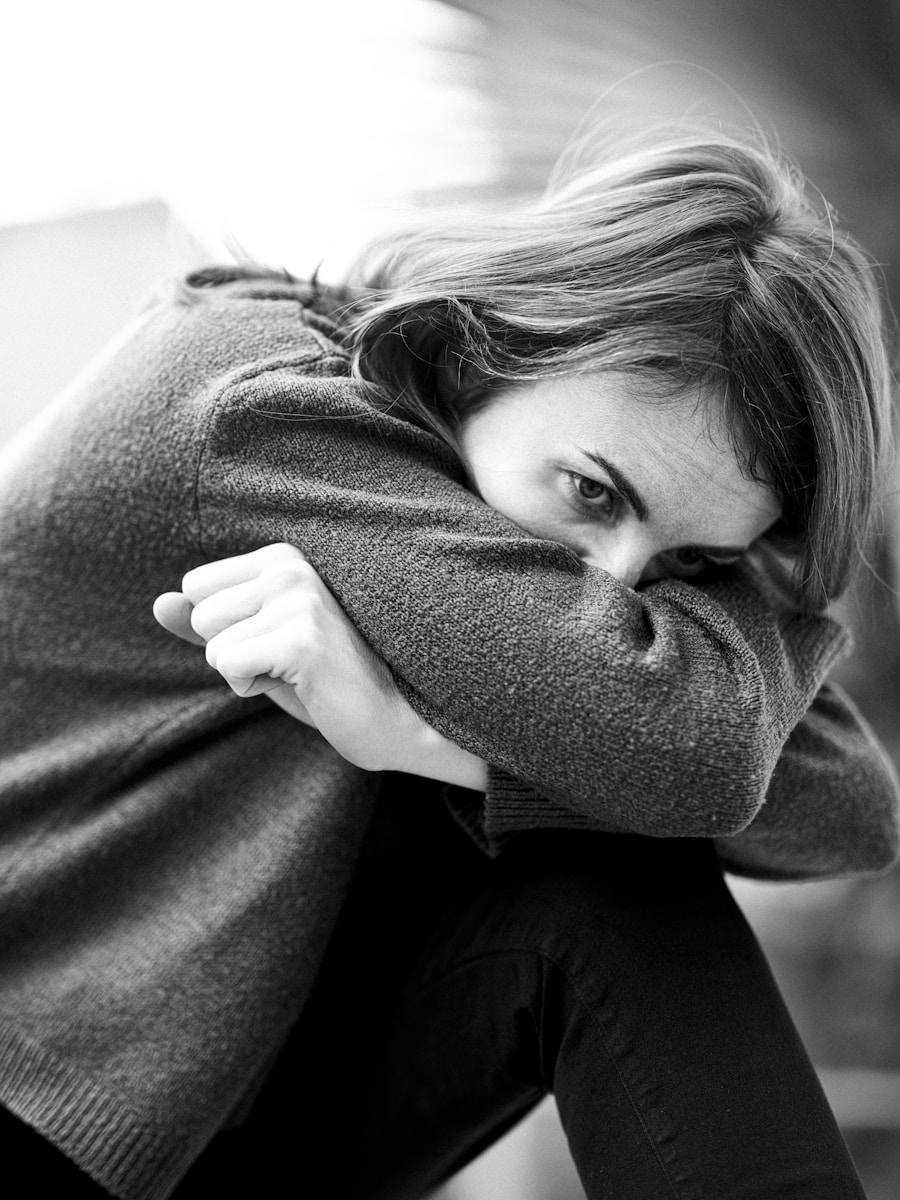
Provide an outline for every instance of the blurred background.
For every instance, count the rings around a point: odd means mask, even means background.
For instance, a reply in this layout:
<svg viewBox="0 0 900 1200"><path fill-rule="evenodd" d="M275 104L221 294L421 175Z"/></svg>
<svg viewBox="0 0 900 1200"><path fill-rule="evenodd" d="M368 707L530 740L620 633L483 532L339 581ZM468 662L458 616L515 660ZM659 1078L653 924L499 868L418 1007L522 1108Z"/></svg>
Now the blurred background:
<svg viewBox="0 0 900 1200"><path fill-rule="evenodd" d="M316 268L332 279L372 235L430 207L491 202L540 190L563 147L587 118L634 125L680 116L717 118L728 129L758 125L778 138L882 266L889 295L900 287L900 7L895 0L465 0L348 0L236 3L225 0L158 0L153 6L86 0L76 5L35 0L6 14L0 83L3 138L0 201L0 367L4 381L0 441L5 440L61 388L142 305L164 276L243 252L303 274ZM759 933L851 1147L872 1200L898 1200L900 1184L900 872L875 879L786 886L733 882L733 890ZM841 677L897 760L900 756L900 634L896 591L899 529L896 471L886 490L884 525L870 571L845 606L858 646ZM550 1102L442 1190L440 1200L578 1200L582 1195Z"/></svg>

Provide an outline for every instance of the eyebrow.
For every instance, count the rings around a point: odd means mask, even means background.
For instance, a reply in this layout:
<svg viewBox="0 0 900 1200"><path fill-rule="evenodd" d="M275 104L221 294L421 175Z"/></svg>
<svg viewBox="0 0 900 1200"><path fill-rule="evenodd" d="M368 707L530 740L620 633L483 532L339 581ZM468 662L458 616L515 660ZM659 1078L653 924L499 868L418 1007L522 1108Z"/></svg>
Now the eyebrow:
<svg viewBox="0 0 900 1200"><path fill-rule="evenodd" d="M646 522L650 515L647 506L631 483L614 464L599 453L581 449L583 454L603 470L634 511L639 521ZM713 558L718 557L728 558L742 556L748 552L750 546L716 546L692 544L684 548L704 556Z"/></svg>
<svg viewBox="0 0 900 1200"><path fill-rule="evenodd" d="M639 521L644 522L648 519L649 511L646 505L636 490L624 475L608 460L598 453L581 449L583 454L599 466L609 477L616 488L624 497L634 511Z"/></svg>

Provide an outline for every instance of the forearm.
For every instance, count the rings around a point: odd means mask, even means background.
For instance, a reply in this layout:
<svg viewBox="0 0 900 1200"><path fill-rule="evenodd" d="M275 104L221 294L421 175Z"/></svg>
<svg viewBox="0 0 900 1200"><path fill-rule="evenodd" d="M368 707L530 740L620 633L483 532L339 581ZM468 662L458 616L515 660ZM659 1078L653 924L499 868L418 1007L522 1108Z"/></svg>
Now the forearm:
<svg viewBox="0 0 900 1200"><path fill-rule="evenodd" d="M208 634L207 657L241 696L265 690L295 718L318 727L344 757L369 769L402 771L462 786L466 793L449 792L447 798L458 818L488 853L495 853L515 833L539 828L616 829L615 822L600 825L587 814L540 797L519 780L492 769L431 728L399 694L383 662L376 659L297 548L275 545L248 555L202 567L185 578L184 586L199 606L181 593L160 597L154 611L169 631L189 641L199 641L198 629ZM732 870L766 878L818 877L888 867L898 851L897 780L879 745L851 703L836 688L823 688L784 747L762 810L745 831L719 840L722 858Z"/></svg>
<svg viewBox="0 0 900 1200"><path fill-rule="evenodd" d="M764 805L752 823L740 833L714 839L724 868L734 873L767 880L803 880L885 870L897 861L900 850L900 802L896 770L851 702L836 688L827 684L787 743L773 775ZM488 853L496 854L520 832L543 828L615 832L622 828L613 821L600 822L567 806L547 800L522 781L490 769L486 794L450 794L449 799L459 818Z"/></svg>
<svg viewBox="0 0 900 1200"><path fill-rule="evenodd" d="M391 754L392 769L436 780L481 792L487 788L488 766L483 760L466 751L431 727L410 708L409 733L396 743L395 752Z"/></svg>

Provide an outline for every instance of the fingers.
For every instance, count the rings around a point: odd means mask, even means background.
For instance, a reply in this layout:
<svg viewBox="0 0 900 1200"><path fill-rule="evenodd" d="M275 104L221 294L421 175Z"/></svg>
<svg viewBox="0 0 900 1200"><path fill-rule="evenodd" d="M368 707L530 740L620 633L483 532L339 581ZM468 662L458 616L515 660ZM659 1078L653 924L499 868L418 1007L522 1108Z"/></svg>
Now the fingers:
<svg viewBox="0 0 900 1200"><path fill-rule="evenodd" d="M325 602L328 597L327 591L311 567L304 562L295 561L266 571L258 577L222 590L195 604L191 613L191 624L194 632L207 641L232 628L236 628L257 615L265 614L265 619L271 624L289 622L292 616L308 611L311 606Z"/></svg>
<svg viewBox="0 0 900 1200"><path fill-rule="evenodd" d="M159 596L154 603L153 608L154 617L162 627L172 634L195 645L204 645L205 639L193 630L191 622L193 607L190 601L182 592L169 592Z"/></svg>
<svg viewBox="0 0 900 1200"><path fill-rule="evenodd" d="M254 616L259 612L266 595L258 579L252 579L247 582L226 588L192 605L191 624L194 632L205 642L217 636L225 630Z"/></svg>
<svg viewBox="0 0 900 1200"><path fill-rule="evenodd" d="M182 580L182 591L188 598L195 605L224 590L256 579L264 572L282 565L304 563L308 561L299 549L286 543L275 543L245 554L205 564L188 572Z"/></svg>
<svg viewBox="0 0 900 1200"><path fill-rule="evenodd" d="M154 608L158 619L165 629L195 644L206 645L206 659L239 696L255 696L287 684L294 688L303 685L310 661L315 629L321 629L323 612L342 630L345 624L353 638L358 636L305 556L291 544L276 543L247 554L202 565L183 577L183 593L171 593L159 598Z"/></svg>
<svg viewBox="0 0 900 1200"><path fill-rule="evenodd" d="M316 621L309 612L292 612L288 618L270 609L230 625L206 643L206 658L209 665L222 674L237 678L268 675L293 683L299 678L314 646Z"/></svg>
<svg viewBox="0 0 900 1200"><path fill-rule="evenodd" d="M240 696L256 695L271 690L280 685L281 680L273 678L268 671L268 666L273 660L273 654L277 652L277 645L271 635L265 635L222 647L213 647L212 653L207 648L207 659L210 663Z"/></svg>
<svg viewBox="0 0 900 1200"><path fill-rule="evenodd" d="M249 620L227 629L208 643L206 649L206 660L239 696L249 697L263 694L281 688L290 674L289 686L296 687L305 676L308 656L304 654L307 643L303 635L303 622L297 622L294 630L270 630L255 620ZM286 658L293 668L289 673L284 666Z"/></svg>

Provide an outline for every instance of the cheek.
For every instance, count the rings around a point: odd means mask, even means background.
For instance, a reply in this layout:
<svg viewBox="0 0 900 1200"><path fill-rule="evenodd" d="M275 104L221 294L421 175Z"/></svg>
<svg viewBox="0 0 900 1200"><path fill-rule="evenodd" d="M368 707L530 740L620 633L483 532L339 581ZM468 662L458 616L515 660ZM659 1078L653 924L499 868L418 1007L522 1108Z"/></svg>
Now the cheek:
<svg viewBox="0 0 900 1200"><path fill-rule="evenodd" d="M535 502L535 495L520 474L507 470L482 471L476 479L479 492L483 500L492 508L513 520L518 522L523 516L533 514L539 506Z"/></svg>
<svg viewBox="0 0 900 1200"><path fill-rule="evenodd" d="M476 415L462 428L460 440L472 487L487 505L534 536L554 538L559 520L560 501L554 470L547 464L543 446L521 425L504 420L506 409L501 405L489 407Z"/></svg>
<svg viewBox="0 0 900 1200"><path fill-rule="evenodd" d="M562 523L559 511L559 501L547 483L534 477L531 473L512 469L507 466L501 469L481 471L476 480L480 496L487 505L532 535L561 541Z"/></svg>

